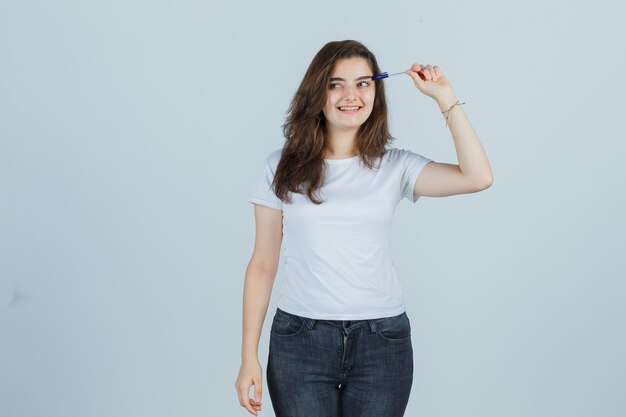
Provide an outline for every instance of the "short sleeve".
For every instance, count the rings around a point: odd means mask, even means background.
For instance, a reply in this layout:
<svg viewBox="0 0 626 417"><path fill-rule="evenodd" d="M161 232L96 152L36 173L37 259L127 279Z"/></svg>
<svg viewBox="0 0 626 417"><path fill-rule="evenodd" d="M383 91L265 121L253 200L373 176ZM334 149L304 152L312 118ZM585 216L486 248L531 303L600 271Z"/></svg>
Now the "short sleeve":
<svg viewBox="0 0 626 417"><path fill-rule="evenodd" d="M264 163L264 167L261 173L256 179L254 184L250 191L248 201L251 203L255 203L279 210L283 210L283 202L275 194L271 188L274 176L274 170L267 158Z"/></svg>
<svg viewBox="0 0 626 417"><path fill-rule="evenodd" d="M431 159L409 150L403 149L403 154L401 159L403 168L404 169L401 181L402 196L414 203L416 203L420 196L414 196L413 193L414 187L420 173L427 164L432 161Z"/></svg>

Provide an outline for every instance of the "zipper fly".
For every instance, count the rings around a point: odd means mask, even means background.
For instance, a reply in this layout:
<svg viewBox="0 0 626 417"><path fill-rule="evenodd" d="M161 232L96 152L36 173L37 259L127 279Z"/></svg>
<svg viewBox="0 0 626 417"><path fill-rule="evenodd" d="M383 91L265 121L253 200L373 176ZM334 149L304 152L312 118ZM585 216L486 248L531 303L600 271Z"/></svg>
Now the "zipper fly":
<svg viewBox="0 0 626 417"><path fill-rule="evenodd" d="M348 371L347 370L345 366L347 353L347 341L348 335L345 333L343 333L343 345L342 354L341 369L341 373L344 374Z"/></svg>

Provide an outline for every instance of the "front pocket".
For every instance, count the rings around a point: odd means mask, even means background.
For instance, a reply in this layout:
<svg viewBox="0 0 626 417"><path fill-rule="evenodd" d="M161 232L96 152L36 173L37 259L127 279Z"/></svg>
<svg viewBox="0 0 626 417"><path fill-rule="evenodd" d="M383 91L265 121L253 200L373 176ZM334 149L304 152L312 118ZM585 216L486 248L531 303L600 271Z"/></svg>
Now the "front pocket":
<svg viewBox="0 0 626 417"><path fill-rule="evenodd" d="M276 336L294 336L300 333L305 323L304 319L296 317L289 316L281 313L277 311L272 322L270 333Z"/></svg>
<svg viewBox="0 0 626 417"><path fill-rule="evenodd" d="M377 322L377 334L383 338L388 340L401 341L409 339L411 335L411 330L410 321L406 313L402 313L402 314L382 320Z"/></svg>

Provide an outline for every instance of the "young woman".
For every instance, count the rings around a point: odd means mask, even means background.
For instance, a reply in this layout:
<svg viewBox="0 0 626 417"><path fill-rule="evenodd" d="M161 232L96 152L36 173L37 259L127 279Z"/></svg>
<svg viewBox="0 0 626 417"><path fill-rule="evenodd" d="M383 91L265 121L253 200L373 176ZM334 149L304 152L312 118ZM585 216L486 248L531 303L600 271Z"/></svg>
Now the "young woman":
<svg viewBox="0 0 626 417"><path fill-rule="evenodd" d="M402 287L393 267L389 239L392 216L399 201L404 197L415 203L422 196L445 196L482 191L492 184L493 175L486 155L450 84L438 66L413 64L406 72L418 90L436 101L451 132L459 164L439 163L411 151L388 146L393 139L389 133L383 81L370 78L381 71L373 54L359 42L347 40L327 43L314 57L291 103L283 129L286 140L283 147L267 155L263 172L248 198L254 205L256 231L254 250L245 275L243 302L243 335L241 368L235 384L240 404L256 416L261 409L262 369L258 359L258 344L279 262L281 245L284 249L285 280L271 326L267 375L268 391L277 417L369 417L398 417L404 414L413 381L413 355L410 324L403 301ZM248 392L254 384L254 400Z"/></svg>

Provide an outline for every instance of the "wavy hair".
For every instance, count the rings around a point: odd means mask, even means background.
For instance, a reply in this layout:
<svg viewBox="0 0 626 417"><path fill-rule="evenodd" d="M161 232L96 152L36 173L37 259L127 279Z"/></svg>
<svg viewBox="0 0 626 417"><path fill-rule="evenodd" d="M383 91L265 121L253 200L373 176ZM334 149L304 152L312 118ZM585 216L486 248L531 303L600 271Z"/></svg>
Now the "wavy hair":
<svg viewBox="0 0 626 417"><path fill-rule="evenodd" d="M276 196L284 202L290 202L288 191L305 194L315 204L323 203L314 196L324 183L326 172L324 157L328 146L326 122L323 112L333 69L339 60L357 57L365 58L374 74L379 73L380 69L373 53L360 42L353 40L331 41L323 46L315 56L309 66L298 89L289 106L285 122L282 126L285 142L272 184ZM359 128L357 139L357 145L362 163L369 168L373 168L374 162L384 154L386 145L394 140L389 131L388 125L387 108L383 80L375 80L375 95L372 112L368 118Z"/></svg>

